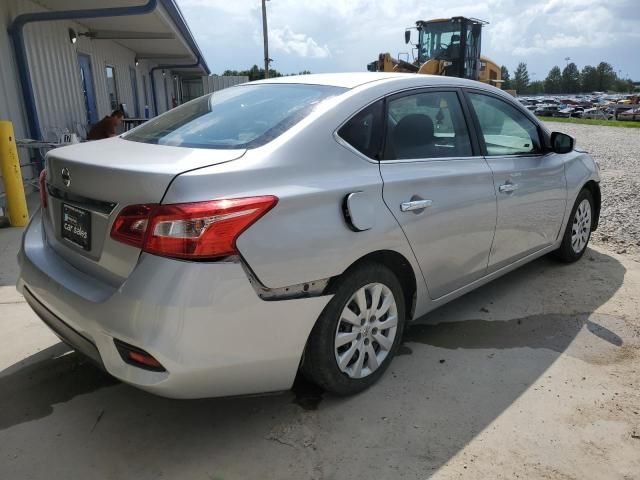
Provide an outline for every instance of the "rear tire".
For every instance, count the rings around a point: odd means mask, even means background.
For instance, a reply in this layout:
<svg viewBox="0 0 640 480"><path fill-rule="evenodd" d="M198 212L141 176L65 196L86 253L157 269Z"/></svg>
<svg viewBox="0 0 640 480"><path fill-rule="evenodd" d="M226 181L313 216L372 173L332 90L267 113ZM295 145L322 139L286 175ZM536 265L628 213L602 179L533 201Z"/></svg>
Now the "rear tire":
<svg viewBox="0 0 640 480"><path fill-rule="evenodd" d="M594 216L594 201L591 192L587 189L583 189L579 194L577 198L568 221L560 248L554 252L555 256L560 260L566 263L571 263L580 259L586 250L591 234Z"/></svg>
<svg viewBox="0 0 640 480"><path fill-rule="evenodd" d="M335 295L322 312L311 333L305 351L301 371L309 380L328 391L338 395L350 395L365 390L380 378L390 363L400 344L405 324L405 308L403 291L399 281L387 267L377 264L362 264L344 274L334 289Z"/></svg>

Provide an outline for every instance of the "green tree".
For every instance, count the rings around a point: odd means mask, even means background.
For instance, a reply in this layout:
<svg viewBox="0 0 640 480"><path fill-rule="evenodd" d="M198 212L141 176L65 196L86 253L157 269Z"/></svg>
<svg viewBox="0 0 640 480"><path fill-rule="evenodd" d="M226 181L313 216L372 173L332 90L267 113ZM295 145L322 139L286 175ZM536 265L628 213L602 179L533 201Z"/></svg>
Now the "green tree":
<svg viewBox="0 0 640 480"><path fill-rule="evenodd" d="M613 86L614 82L617 78L615 71L609 63L605 62L600 62L596 68L597 73L598 77L598 91L605 91L610 90Z"/></svg>
<svg viewBox="0 0 640 480"><path fill-rule="evenodd" d="M514 73L514 87L518 94L527 93L530 81L526 63L520 62L517 67Z"/></svg>
<svg viewBox="0 0 640 480"><path fill-rule="evenodd" d="M596 68L590 65L586 65L582 70L581 75L581 88L582 92L589 93L598 90L599 86L598 73Z"/></svg>
<svg viewBox="0 0 640 480"><path fill-rule="evenodd" d="M618 79L614 81L613 86L613 90L617 92L629 93L633 92L634 88L634 86L632 80L628 79Z"/></svg>
<svg viewBox="0 0 640 480"><path fill-rule="evenodd" d="M546 93L553 94L561 93L562 87L562 80L563 80L560 68L558 66L554 66L549 72L544 82L544 88Z"/></svg>
<svg viewBox="0 0 640 480"><path fill-rule="evenodd" d="M562 74L562 83L563 93L578 93L581 87L580 82L580 73L576 64L571 62L563 69Z"/></svg>
<svg viewBox="0 0 640 480"><path fill-rule="evenodd" d="M239 70L226 70L223 72L223 76L248 76L250 81L259 80L265 78L265 72L264 68L260 68L256 65L253 65L250 69L238 71ZM270 78L283 76L283 74L274 69L269 69L269 74ZM305 71L301 73L310 73L312 72Z"/></svg>
<svg viewBox="0 0 640 480"><path fill-rule="evenodd" d="M506 66L501 66L501 78L503 81L502 85L502 89L507 90L513 89L512 88L512 82L510 76L510 74Z"/></svg>
<svg viewBox="0 0 640 480"><path fill-rule="evenodd" d="M545 93L545 85L543 81L539 80L530 83L528 90L529 93L534 94L540 94Z"/></svg>

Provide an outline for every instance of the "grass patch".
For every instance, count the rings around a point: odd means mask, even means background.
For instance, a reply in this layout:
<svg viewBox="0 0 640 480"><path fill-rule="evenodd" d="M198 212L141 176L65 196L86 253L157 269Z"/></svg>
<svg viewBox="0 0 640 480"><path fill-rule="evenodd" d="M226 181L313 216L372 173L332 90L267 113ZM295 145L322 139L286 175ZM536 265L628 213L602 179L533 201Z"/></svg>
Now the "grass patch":
<svg viewBox="0 0 640 480"><path fill-rule="evenodd" d="M623 121L615 120L593 119L569 118L545 117L538 117L541 121L548 122L568 123L594 125L633 128L640 128L640 121Z"/></svg>

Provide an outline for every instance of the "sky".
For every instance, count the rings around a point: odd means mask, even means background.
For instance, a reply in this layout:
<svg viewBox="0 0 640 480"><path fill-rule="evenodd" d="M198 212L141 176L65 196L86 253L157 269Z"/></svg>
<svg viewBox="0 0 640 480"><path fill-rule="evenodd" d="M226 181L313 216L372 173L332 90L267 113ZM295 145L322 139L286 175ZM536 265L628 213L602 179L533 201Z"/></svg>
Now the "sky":
<svg viewBox="0 0 640 480"><path fill-rule="evenodd" d="M394 56L411 50L404 44L404 30L420 19L444 18L458 15L478 18L490 22L483 30L482 54L513 71L519 62L526 61L531 80L543 80L554 65L564 67L567 56L580 67L606 61L611 63L619 76L640 81L640 0L449 0L445 1L411 0L268 0L267 7L269 42L269 55L273 60L272 67L283 73L296 73L305 69L315 73L366 70L366 64L376 59L380 52L389 52ZM228 69L235 70L247 69L256 64L263 67L261 0L177 0L212 72L219 74Z"/></svg>

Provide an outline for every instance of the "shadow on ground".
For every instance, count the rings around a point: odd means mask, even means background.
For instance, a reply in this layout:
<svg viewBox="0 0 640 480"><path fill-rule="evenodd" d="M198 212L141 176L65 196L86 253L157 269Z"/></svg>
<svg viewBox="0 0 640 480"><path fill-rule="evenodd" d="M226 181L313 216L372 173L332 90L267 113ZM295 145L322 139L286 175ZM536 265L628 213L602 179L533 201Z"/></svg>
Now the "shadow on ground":
<svg viewBox="0 0 640 480"><path fill-rule="evenodd" d="M622 339L613 332L589 319L589 314L584 313L575 315L543 314L504 321L470 320L442 323L434 325L416 325L409 328L405 337L405 342L415 342L450 349L485 349L530 348L543 348L562 353L585 325L590 332L613 345L622 346Z"/></svg>
<svg viewBox="0 0 640 480"><path fill-rule="evenodd" d="M158 398L113 380L73 353L60 356L66 349L58 344L0 372L0 477L97 478L291 478L351 478L359 476L424 478L441 466L500 415L541 376L583 331L606 348L620 349L623 341L618 334L600 325L595 311L621 287L626 269L612 257L590 250L581 263L563 266L547 258L540 259L428 315L407 330L404 346L380 383L361 395L338 399L298 383L294 391L271 396L181 401ZM32 463L33 444L45 453Z"/></svg>

